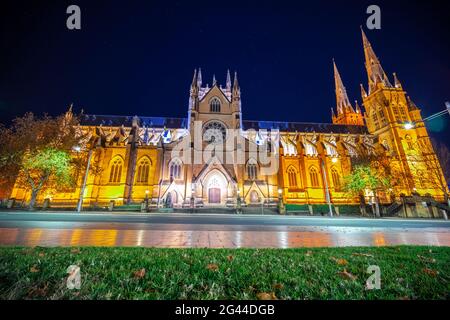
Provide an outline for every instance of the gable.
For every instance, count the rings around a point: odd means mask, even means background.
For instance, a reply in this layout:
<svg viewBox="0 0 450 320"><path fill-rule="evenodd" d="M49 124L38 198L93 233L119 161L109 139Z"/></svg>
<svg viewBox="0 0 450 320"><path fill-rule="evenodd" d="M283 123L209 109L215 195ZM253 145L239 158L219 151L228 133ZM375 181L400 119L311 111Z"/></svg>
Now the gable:
<svg viewBox="0 0 450 320"><path fill-rule="evenodd" d="M231 112L231 104L220 88L216 85L215 85L206 93L200 101L199 104L199 112L202 113L210 113L210 104L211 100L215 98L219 100L220 102L220 113L230 114Z"/></svg>

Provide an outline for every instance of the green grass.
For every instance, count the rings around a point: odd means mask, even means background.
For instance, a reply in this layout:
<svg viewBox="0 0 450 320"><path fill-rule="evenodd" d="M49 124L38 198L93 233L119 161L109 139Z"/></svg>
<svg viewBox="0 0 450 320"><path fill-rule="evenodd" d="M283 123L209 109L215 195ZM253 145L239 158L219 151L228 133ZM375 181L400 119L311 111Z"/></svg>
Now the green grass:
<svg viewBox="0 0 450 320"><path fill-rule="evenodd" d="M403 246L397 247L362 248L270 249L167 249L143 248L93 248L89 247L75 248L0 248L0 299L257 299L263 292L279 299L449 299L450 264L450 247L423 247ZM81 267L82 286L80 290L66 290L66 269L73 263ZM365 290L365 282L369 275L366 271L369 265L378 265L381 270L381 290ZM345 269L357 279L348 279L340 274ZM145 275L138 276L134 273L145 268Z"/></svg>

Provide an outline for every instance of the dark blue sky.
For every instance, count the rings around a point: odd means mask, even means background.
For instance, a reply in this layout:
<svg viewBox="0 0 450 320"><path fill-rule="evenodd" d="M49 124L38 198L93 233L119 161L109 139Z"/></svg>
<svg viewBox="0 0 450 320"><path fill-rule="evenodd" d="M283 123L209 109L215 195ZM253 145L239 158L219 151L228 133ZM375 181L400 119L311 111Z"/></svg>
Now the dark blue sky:
<svg viewBox="0 0 450 320"><path fill-rule="evenodd" d="M76 1L2 1L0 5L0 115L4 122L27 111L55 114L63 112L72 101L76 110L84 109L86 113L184 117L187 111L189 87L194 68L202 67L204 79L210 83L214 72L220 83L224 83L227 68L238 71L242 92L244 119L330 122L330 107L335 105L332 58L335 58L351 100L360 99L359 83L367 84L360 30L368 16L365 11L369 4L378 4L382 11L382 30L365 31L389 76L395 71L406 89L425 116L444 109L444 102L450 99L450 21L448 1L278 1ZM66 7L77 3L82 9L82 31L66 30ZM430 123L430 129L448 138L449 117Z"/></svg>

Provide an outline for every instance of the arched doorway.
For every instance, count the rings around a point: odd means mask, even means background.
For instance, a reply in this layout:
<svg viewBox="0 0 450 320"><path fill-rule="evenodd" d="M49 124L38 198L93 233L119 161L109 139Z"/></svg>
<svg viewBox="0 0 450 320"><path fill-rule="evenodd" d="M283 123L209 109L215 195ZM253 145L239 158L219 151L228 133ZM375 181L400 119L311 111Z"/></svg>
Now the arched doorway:
<svg viewBox="0 0 450 320"><path fill-rule="evenodd" d="M254 203L258 203L260 202L259 193L258 195L257 191L254 190L250 192L250 202L254 204Z"/></svg>
<svg viewBox="0 0 450 320"><path fill-rule="evenodd" d="M221 189L219 188L209 188L208 193L208 202L212 204L220 204L221 200Z"/></svg>
<svg viewBox="0 0 450 320"><path fill-rule="evenodd" d="M209 204L218 205L224 203L226 199L228 182L224 175L218 170L213 170L206 176L204 186L206 199Z"/></svg>

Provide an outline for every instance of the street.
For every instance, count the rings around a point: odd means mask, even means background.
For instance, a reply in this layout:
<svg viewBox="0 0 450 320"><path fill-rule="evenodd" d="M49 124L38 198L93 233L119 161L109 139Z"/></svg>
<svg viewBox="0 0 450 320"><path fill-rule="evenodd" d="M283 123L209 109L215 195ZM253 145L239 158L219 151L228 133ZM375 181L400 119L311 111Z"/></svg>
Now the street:
<svg viewBox="0 0 450 320"><path fill-rule="evenodd" d="M450 222L441 220L368 219L364 218L276 216L237 215L155 214L110 213L12 212L2 211L0 215L0 245L45 246L135 246L185 248L191 247L236 248L246 247L253 248L333 247L352 246L420 245L450 246Z"/></svg>

